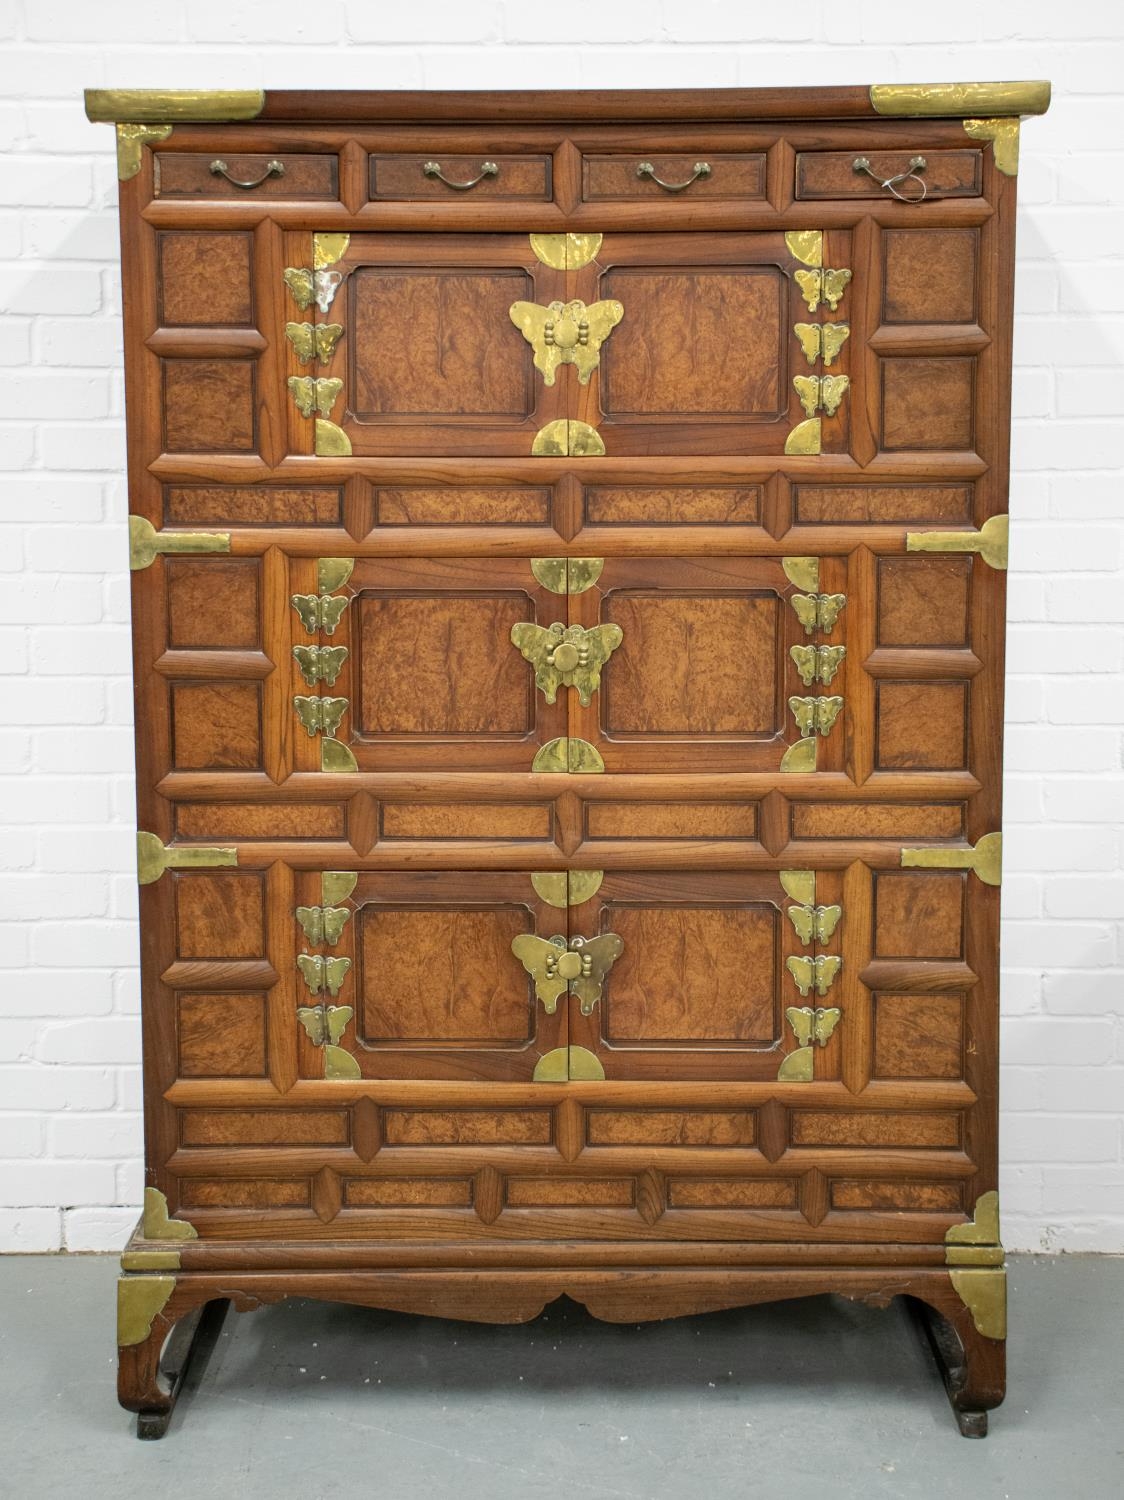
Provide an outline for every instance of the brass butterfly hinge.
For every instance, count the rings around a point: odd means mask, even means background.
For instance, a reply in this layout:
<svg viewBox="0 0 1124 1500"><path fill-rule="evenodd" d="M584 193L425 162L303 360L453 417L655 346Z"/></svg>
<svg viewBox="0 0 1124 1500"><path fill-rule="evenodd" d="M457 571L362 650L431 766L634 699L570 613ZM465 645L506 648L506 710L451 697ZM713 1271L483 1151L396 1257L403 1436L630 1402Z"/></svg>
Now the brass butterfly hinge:
<svg viewBox="0 0 1124 1500"><path fill-rule="evenodd" d="M937 846L902 848L900 858L901 867L908 868L971 870L985 884L996 886L1001 884L1002 848L1002 833L996 832L981 837L974 846L962 847Z"/></svg>
<svg viewBox="0 0 1124 1500"><path fill-rule="evenodd" d="M818 682L826 686L833 680L846 653L846 646L834 646L795 645L790 648L789 653L804 684L809 687Z"/></svg>
<svg viewBox="0 0 1124 1500"><path fill-rule="evenodd" d="M799 322L794 325L794 332L809 365L813 365L822 357L825 368L829 367L837 357L850 333L850 326L845 323L831 323L817 324Z"/></svg>
<svg viewBox="0 0 1124 1500"><path fill-rule="evenodd" d="M297 967L310 994L316 996L326 992L332 998L338 996L351 966L351 959L344 957L332 957L302 953L296 959Z"/></svg>
<svg viewBox="0 0 1124 1500"><path fill-rule="evenodd" d="M826 1045L841 1017L841 1011L836 1007L793 1007L786 1008L786 1018L791 1026L798 1044L798 1048L784 1057L778 1072L778 1081L811 1081L814 1076L814 1055L816 1046L822 1047Z"/></svg>
<svg viewBox="0 0 1124 1500"><path fill-rule="evenodd" d="M532 251L541 263L558 270L573 270L582 269L594 259L601 247L603 236L599 233L570 233L530 233L529 238Z"/></svg>
<svg viewBox="0 0 1124 1500"><path fill-rule="evenodd" d="M555 1014L560 996L567 993L578 997L582 1015L589 1016L601 997L604 981L612 965L624 950L623 940L611 931L588 939L576 936L568 940L560 934L547 939L533 934L520 934L511 942L511 951L534 981L535 994L548 1014Z"/></svg>
<svg viewBox="0 0 1124 1500"><path fill-rule="evenodd" d="M1006 1338L1006 1272L1004 1266L1004 1253L999 1234L999 1195L993 1190L982 1194L975 1204L972 1218L968 1223L951 1226L945 1237L945 1259L953 1287L970 1312L977 1331L987 1337L999 1340Z"/></svg>
<svg viewBox="0 0 1124 1500"><path fill-rule="evenodd" d="M329 362L335 347L344 332L343 325L333 323L318 325L293 322L285 324L285 335L292 345L300 363L305 364L316 362L324 364Z"/></svg>
<svg viewBox="0 0 1124 1500"><path fill-rule="evenodd" d="M853 274L848 268L830 269L821 267L794 271L794 277L810 313L815 313L822 302L832 311L836 311Z"/></svg>
<svg viewBox="0 0 1124 1500"><path fill-rule="evenodd" d="M534 872L530 877L533 888L541 900L553 907L560 909L580 905L592 898L600 888L604 878L603 870L572 870L566 871Z"/></svg>
<svg viewBox="0 0 1124 1500"><path fill-rule="evenodd" d="M553 386L559 365L572 364L577 368L579 384L586 385L599 362L601 345L624 316L623 304L610 298L588 306L577 298L569 302L554 301L545 307L531 302L517 301L509 309L510 319L534 350L534 366L542 373L545 385Z"/></svg>
<svg viewBox="0 0 1124 1500"><path fill-rule="evenodd" d="M552 421L539 430L533 441L531 451L533 456L555 457L559 456L578 457L589 457L604 456L606 451L604 442L597 430L583 421L562 418Z"/></svg>
<svg viewBox="0 0 1124 1500"><path fill-rule="evenodd" d="M835 415L851 382L848 375L798 375L793 378L793 384L805 413L811 419L821 408L828 417Z"/></svg>
<svg viewBox="0 0 1124 1500"><path fill-rule="evenodd" d="M140 173L143 156L143 148L165 141L171 136L174 127L170 124L135 124L118 122L116 126L117 174L120 181L128 181Z"/></svg>
<svg viewBox="0 0 1124 1500"><path fill-rule="evenodd" d="M297 662L304 680L309 686L315 687L320 680L330 687L334 685L348 655L348 648L343 646L334 647L298 645L292 648L292 653Z"/></svg>
<svg viewBox="0 0 1124 1500"><path fill-rule="evenodd" d="M286 382L298 411L302 417L310 417L316 414L325 418L330 417L332 409L343 388L343 381L339 378L300 376L290 376Z"/></svg>
<svg viewBox="0 0 1124 1500"><path fill-rule="evenodd" d="M1009 517L1005 515L993 516L977 531L944 531L910 532L906 534L906 550L910 552L977 553L986 564L995 569L1004 570L1008 565Z"/></svg>
<svg viewBox="0 0 1124 1500"><path fill-rule="evenodd" d="M346 595L307 595L295 594L291 596L291 605L296 611L305 630L312 635L321 630L329 636L334 633L350 601L350 597Z"/></svg>
<svg viewBox="0 0 1124 1500"><path fill-rule="evenodd" d="M191 846L167 846L154 834L138 830L137 837L137 862L138 882L141 886L151 884L158 880L167 869L209 869L236 866L238 862L238 848Z"/></svg>
<svg viewBox="0 0 1124 1500"><path fill-rule="evenodd" d="M786 912L800 941L806 945L816 942L825 942L829 940L837 928L842 917L842 908L838 905L819 906L807 905L794 905L786 908Z"/></svg>
<svg viewBox="0 0 1124 1500"><path fill-rule="evenodd" d="M808 636L819 631L830 635L846 603L846 596L842 594L797 594L789 595L789 601Z"/></svg>
<svg viewBox="0 0 1124 1500"><path fill-rule="evenodd" d="M605 1074L603 1066L595 1054L580 1046L559 1047L541 1056L533 1071L533 1081L543 1083L573 1081L605 1081Z"/></svg>
<svg viewBox="0 0 1124 1500"><path fill-rule="evenodd" d="M544 744L535 755L532 764L532 771L546 773L594 774L605 772L604 761L595 747L586 740L574 737L558 737Z"/></svg>
<svg viewBox="0 0 1124 1500"><path fill-rule="evenodd" d="M231 533L222 532L157 531L147 519L136 515L129 515L130 569L134 571L144 570L153 563L157 555L185 555L231 553Z"/></svg>
<svg viewBox="0 0 1124 1500"><path fill-rule="evenodd" d="M816 957L804 956L789 956L786 960L786 966L801 996L806 998L813 989L820 998L826 996L842 967L842 957L838 955L821 955Z"/></svg>
<svg viewBox="0 0 1124 1500"><path fill-rule="evenodd" d="M151 1332L153 1321L168 1303L178 1281L174 1275L122 1275L117 1280L117 1343L120 1348L129 1348L145 1342Z"/></svg>
<svg viewBox="0 0 1124 1500"><path fill-rule="evenodd" d="M323 267L311 269L300 266L283 270L283 280L296 305L303 313L314 303L323 314L327 315L337 291L343 279L342 273Z"/></svg>
<svg viewBox="0 0 1124 1500"><path fill-rule="evenodd" d="M787 701L801 735L806 736L816 733L824 737L828 735L843 707L843 697L838 695L813 697L790 696Z"/></svg>
<svg viewBox="0 0 1124 1500"><path fill-rule="evenodd" d="M333 946L340 940L352 909L342 906L296 906L294 913L295 919L302 929L309 944L313 946Z"/></svg>
<svg viewBox="0 0 1124 1500"><path fill-rule="evenodd" d="M595 557L548 557L530 559L531 571L538 582L550 592L560 595L579 595L589 589L599 579L604 567L604 559Z"/></svg>
<svg viewBox="0 0 1124 1500"><path fill-rule="evenodd" d="M293 701L295 713L310 737L320 733L329 738L335 738L341 722L349 706L349 701L346 697L295 695Z"/></svg>
<svg viewBox="0 0 1124 1500"><path fill-rule="evenodd" d="M321 1049L324 1056L324 1078L337 1080L355 1080L362 1076L357 1059L346 1049L339 1045L348 1023L353 1015L353 1007L323 1004L312 1007L299 1007L296 1015L313 1045Z"/></svg>
<svg viewBox="0 0 1124 1500"><path fill-rule="evenodd" d="M589 706L593 693L599 689L601 668L624 639L619 625L607 624L587 628L579 625L565 626L557 621L546 628L529 622L521 622L511 627L510 637L525 659L534 666L536 687L543 693L548 704L555 703L559 686L576 687L582 707Z"/></svg>

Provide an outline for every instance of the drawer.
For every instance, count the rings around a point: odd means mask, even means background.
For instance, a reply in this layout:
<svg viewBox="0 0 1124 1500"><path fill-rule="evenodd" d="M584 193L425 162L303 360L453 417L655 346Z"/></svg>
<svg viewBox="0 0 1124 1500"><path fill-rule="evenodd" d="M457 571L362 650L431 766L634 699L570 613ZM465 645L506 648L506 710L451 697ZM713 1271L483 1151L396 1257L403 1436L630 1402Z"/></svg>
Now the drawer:
<svg viewBox="0 0 1124 1500"><path fill-rule="evenodd" d="M238 153L220 150L205 153L159 152L155 160L155 193L159 198L253 198L338 200L338 159L334 154L284 153ZM225 174L212 168L215 163L223 163ZM279 173L273 163L284 169Z"/></svg>
<svg viewBox="0 0 1124 1500"><path fill-rule="evenodd" d="M533 201L550 201L553 195L552 158L549 154L533 155L498 155L486 152L458 155L442 152L399 154L372 154L369 160L369 192L372 200L449 201L468 196Z"/></svg>
<svg viewBox="0 0 1124 1500"><path fill-rule="evenodd" d="M701 151L691 153L654 154L641 151L625 154L587 155L583 156L583 197L585 201L617 201L682 196L724 199L762 199L765 192L765 153L730 154ZM700 164L707 170L699 172Z"/></svg>
<svg viewBox="0 0 1124 1500"><path fill-rule="evenodd" d="M981 192L982 174L982 153L978 150L940 150L904 148L891 150L873 150L858 148L844 152L818 152L798 153L796 161L795 196L798 200L876 198L890 198L894 195L882 185L889 178L909 172L911 162L918 157L924 158L925 166L917 169L917 174L925 183L928 197L978 196ZM917 194L915 177L898 188L903 195ZM866 160L870 172L855 169L855 160Z"/></svg>

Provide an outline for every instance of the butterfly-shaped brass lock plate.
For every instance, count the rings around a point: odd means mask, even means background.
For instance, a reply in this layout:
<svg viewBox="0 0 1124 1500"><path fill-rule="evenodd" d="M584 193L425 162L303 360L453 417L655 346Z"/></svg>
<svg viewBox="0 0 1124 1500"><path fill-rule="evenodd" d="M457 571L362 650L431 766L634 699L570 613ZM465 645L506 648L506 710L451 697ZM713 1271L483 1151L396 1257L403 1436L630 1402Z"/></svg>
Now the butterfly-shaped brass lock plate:
<svg viewBox="0 0 1124 1500"><path fill-rule="evenodd" d="M624 950L623 939L611 932L588 939L577 936L569 939L558 934L548 939L531 934L521 934L512 941L511 950L533 980L536 994L548 1014L555 1014L560 996L568 992L579 998L581 1014L589 1016L601 997L604 981L613 963Z"/></svg>
<svg viewBox="0 0 1124 1500"><path fill-rule="evenodd" d="M581 385L588 384L592 372L599 364L600 346L623 317L623 305L617 300L603 300L588 306L579 299L565 303L556 300L546 307L526 301L515 302L508 311L511 320L534 350L534 365L542 373L546 386L553 386L558 366L567 363L575 364Z"/></svg>
<svg viewBox="0 0 1124 1500"><path fill-rule="evenodd" d="M578 625L564 626L558 621L545 628L530 622L521 622L511 627L511 641L535 668L536 686L543 692L547 702L554 704L559 686L571 686L577 689L582 706L589 706L592 695L600 687L600 669L623 640L622 628L612 623L589 628Z"/></svg>

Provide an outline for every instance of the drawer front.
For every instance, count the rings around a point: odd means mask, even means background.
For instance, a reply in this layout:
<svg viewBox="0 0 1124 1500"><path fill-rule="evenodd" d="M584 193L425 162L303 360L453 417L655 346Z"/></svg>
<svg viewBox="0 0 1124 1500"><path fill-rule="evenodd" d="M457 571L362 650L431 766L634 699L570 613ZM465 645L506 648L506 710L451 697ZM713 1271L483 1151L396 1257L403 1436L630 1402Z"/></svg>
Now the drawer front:
<svg viewBox="0 0 1124 1500"><path fill-rule="evenodd" d="M583 200L588 201L627 201L678 196L726 199L762 199L765 192L765 155L761 153L732 154L702 152L652 155L641 151L624 154L583 156Z"/></svg>
<svg viewBox="0 0 1124 1500"><path fill-rule="evenodd" d="M369 174L371 199L409 201L451 201L463 196L548 202L552 196L552 158L548 155L496 155L485 152L463 155L435 153L374 154L370 157Z"/></svg>
<svg viewBox="0 0 1124 1500"><path fill-rule="evenodd" d="M907 183L897 185L902 196L919 197L918 177L925 182L927 197L967 197L980 195L982 180L982 153L976 150L925 150L906 148L877 151L858 148L853 151L798 153L796 161L795 197L799 200L889 198L893 196L889 188L882 186L887 180L910 172L912 162L921 157L925 163ZM856 160L868 163L869 171L855 168Z"/></svg>
<svg viewBox="0 0 1124 1500"><path fill-rule="evenodd" d="M338 198L338 159L334 154L286 153L237 153L221 150L207 153L165 152L156 154L154 187L156 196L164 198L197 198L230 199L250 198L334 200ZM279 173L272 163L278 163L284 169ZM222 163L225 171L217 170L216 163Z"/></svg>

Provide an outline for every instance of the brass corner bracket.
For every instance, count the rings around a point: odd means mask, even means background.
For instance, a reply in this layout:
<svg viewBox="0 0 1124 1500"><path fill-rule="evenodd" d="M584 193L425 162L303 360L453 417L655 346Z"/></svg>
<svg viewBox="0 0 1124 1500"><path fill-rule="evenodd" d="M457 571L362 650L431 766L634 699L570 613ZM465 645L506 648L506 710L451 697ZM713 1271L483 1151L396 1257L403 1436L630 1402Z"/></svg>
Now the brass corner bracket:
<svg viewBox="0 0 1124 1500"><path fill-rule="evenodd" d="M943 846L902 848L900 858L901 868L971 870L983 883L994 886L1001 885L1002 845L1002 833L996 832L981 837L973 847L949 847Z"/></svg>
<svg viewBox="0 0 1124 1500"><path fill-rule="evenodd" d="M165 846L157 835L143 831L137 831L137 863L138 883L143 886L156 882L167 869L190 869L231 867L238 864L238 848L191 846Z"/></svg>
<svg viewBox="0 0 1124 1500"><path fill-rule="evenodd" d="M999 1237L999 1195L993 1190L982 1194L974 1206L972 1219L966 1223L952 1226L945 1235L945 1258L952 1286L970 1313L977 1331L985 1337L1000 1340L1007 1338L1005 1254Z"/></svg>
<svg viewBox="0 0 1124 1500"><path fill-rule="evenodd" d="M142 1223L142 1235L147 1240L168 1240L181 1241L198 1237L196 1229L190 1223L170 1217L166 1195L155 1187L145 1187Z"/></svg>
<svg viewBox="0 0 1124 1500"><path fill-rule="evenodd" d="M166 140L171 136L173 128L171 124L159 125L117 123L116 128L117 173L119 181L129 181L140 173L143 157L143 148Z"/></svg>
<svg viewBox="0 0 1124 1500"><path fill-rule="evenodd" d="M143 1343L150 1335L154 1319L166 1306L176 1288L176 1277L172 1275L127 1275L119 1276L117 1284L117 1342L119 1347L126 1348Z"/></svg>
<svg viewBox="0 0 1124 1500"><path fill-rule="evenodd" d="M995 164L998 170L1008 176L1017 176L1019 159L1020 131L1020 122L1018 118L992 118L988 119L966 119L962 122L965 132L972 138L991 142Z"/></svg>
<svg viewBox="0 0 1124 1500"><path fill-rule="evenodd" d="M907 552L966 553L978 554L987 565L997 570L1005 570L1008 566L1009 532L1009 516L997 515L988 519L978 531L944 530L906 533L906 548Z"/></svg>
<svg viewBox="0 0 1124 1500"><path fill-rule="evenodd" d="M229 554L231 550L231 534L227 532L158 531L146 518L138 515L129 515L130 571L140 571L146 569L153 563L157 555Z"/></svg>

